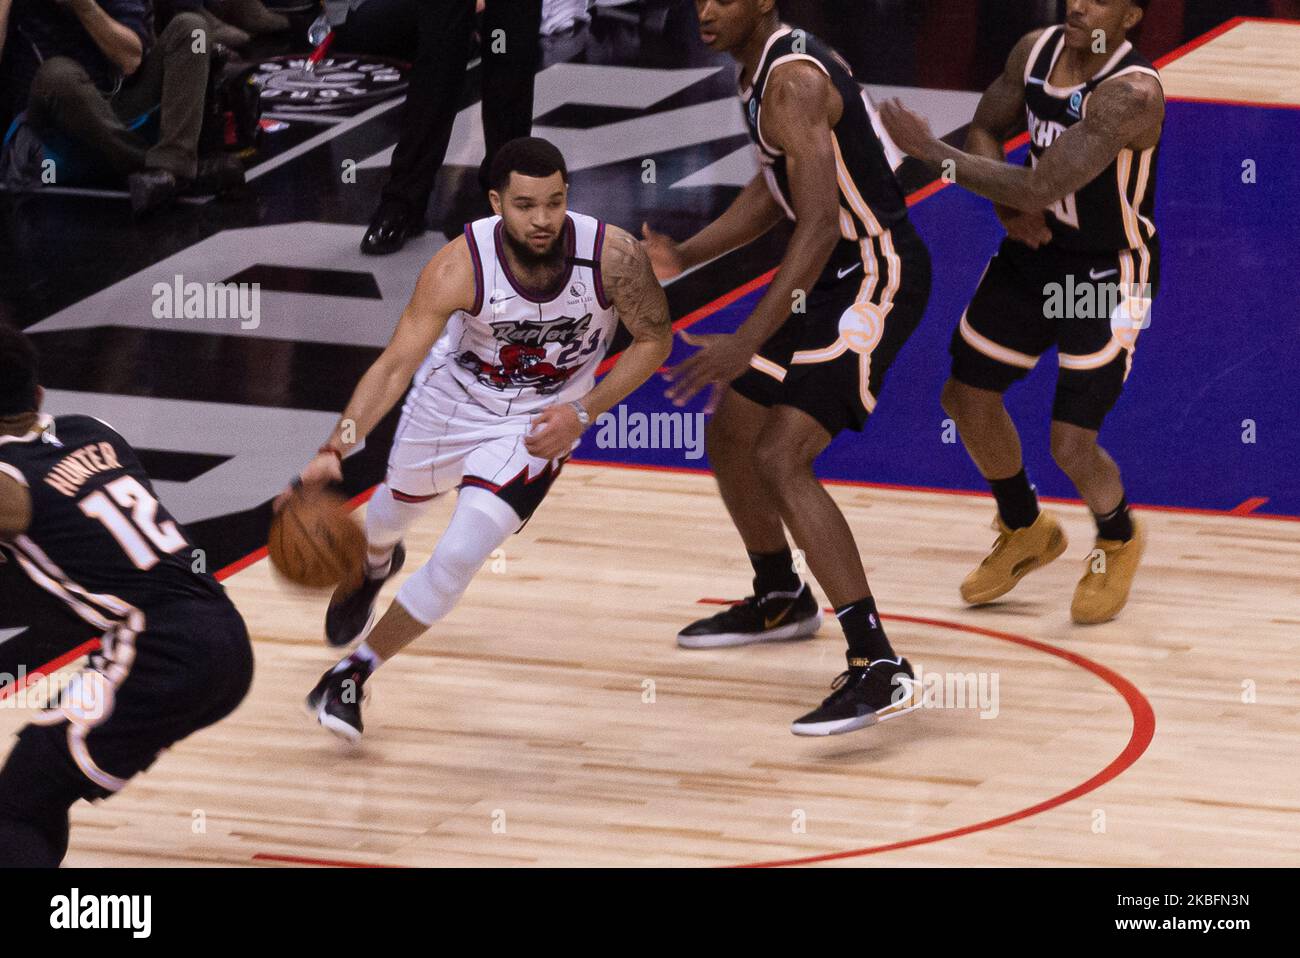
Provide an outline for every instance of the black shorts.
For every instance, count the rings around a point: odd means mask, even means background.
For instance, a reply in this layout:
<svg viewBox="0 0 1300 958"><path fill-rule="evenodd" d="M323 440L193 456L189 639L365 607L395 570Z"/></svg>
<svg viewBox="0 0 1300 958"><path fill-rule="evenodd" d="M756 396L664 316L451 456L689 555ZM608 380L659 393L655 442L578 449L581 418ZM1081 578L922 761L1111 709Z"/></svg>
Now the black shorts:
<svg viewBox="0 0 1300 958"><path fill-rule="evenodd" d="M245 623L225 594L213 599L182 599L145 612L144 627L137 635L125 629L105 637L102 650L91 656L89 667L78 676L78 686L63 689L63 706L42 711L21 731L10 762L21 756L33 768L18 770L6 767L5 773L20 782L25 779L17 771L59 780L67 793L90 799L104 798L122 788L129 779L150 767L164 749L229 715L245 697L253 676L253 654Z"/></svg>
<svg viewBox="0 0 1300 958"><path fill-rule="evenodd" d="M808 293L804 313L794 312L751 361L751 368L731 384L743 396L764 406L787 405L802 410L820 423L832 437L847 427L860 432L875 407L887 370L925 313L932 283L929 250L906 219L878 238L840 243L815 287Z"/></svg>
<svg viewBox="0 0 1300 958"><path fill-rule="evenodd" d="M1049 347L1057 346L1059 367L1052 419L1097 431L1118 399L1131 367L1137 335L1150 321L1150 305L1159 285L1159 241L1144 249L1099 253L1077 253L1044 246L1037 251L1007 238L989 264L969 306L951 340L952 377L969 386L1000 392L1026 376Z"/></svg>

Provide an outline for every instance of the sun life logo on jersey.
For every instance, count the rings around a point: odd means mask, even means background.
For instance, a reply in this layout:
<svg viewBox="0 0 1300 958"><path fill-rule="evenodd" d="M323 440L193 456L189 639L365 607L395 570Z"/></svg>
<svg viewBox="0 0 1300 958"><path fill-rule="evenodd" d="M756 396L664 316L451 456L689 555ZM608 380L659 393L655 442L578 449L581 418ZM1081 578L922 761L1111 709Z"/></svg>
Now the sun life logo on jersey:
<svg viewBox="0 0 1300 958"><path fill-rule="evenodd" d="M1082 91L1076 91L1070 96L1069 107L1069 111L1073 116L1077 118L1081 117L1081 111L1083 99L1083 95Z"/></svg>

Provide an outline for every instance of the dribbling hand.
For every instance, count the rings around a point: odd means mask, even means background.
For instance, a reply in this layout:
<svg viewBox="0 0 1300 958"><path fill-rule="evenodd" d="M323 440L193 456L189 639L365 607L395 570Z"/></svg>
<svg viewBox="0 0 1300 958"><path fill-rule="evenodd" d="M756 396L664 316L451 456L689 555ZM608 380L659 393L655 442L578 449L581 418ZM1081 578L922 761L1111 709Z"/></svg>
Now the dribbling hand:
<svg viewBox="0 0 1300 958"><path fill-rule="evenodd" d="M273 501L273 512L279 512L290 497L300 489L311 490L319 489L330 483L341 483L343 478L340 458L330 452L320 452L302 470L296 480Z"/></svg>

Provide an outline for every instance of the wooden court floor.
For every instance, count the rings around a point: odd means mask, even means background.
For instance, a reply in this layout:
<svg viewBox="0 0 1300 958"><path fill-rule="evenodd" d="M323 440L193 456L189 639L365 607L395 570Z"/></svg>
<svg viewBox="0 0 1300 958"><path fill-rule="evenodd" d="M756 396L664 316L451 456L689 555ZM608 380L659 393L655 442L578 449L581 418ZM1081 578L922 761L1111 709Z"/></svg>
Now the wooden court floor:
<svg viewBox="0 0 1300 958"><path fill-rule="evenodd" d="M1295 761L1300 702L1293 652L1300 619L1300 522L1144 510L1152 541L1128 610L1114 623L1083 629L1068 622L1069 596L1091 543L1092 526L1082 506L1057 505L1072 540L1068 553L992 608L965 610L955 594L958 581L991 543L991 500L983 497L837 485L832 489L856 532L895 645L927 672L984 679L984 700L931 697L933 706L872 729L828 739L795 738L787 723L818 700L842 665L843 641L832 622L811 642L690 653L674 646L675 630L713 607L698 600L743 596L751 573L708 475L571 464L534 520L474 582L453 615L375 677L361 751L350 752L302 713L301 698L336 656L320 640L325 597L287 591L262 560L227 582L255 637L259 672L249 699L229 720L179 745L112 802L76 808L69 865L345 863L395 865L723 865L866 853L830 860L847 865L1292 865L1300 863L1300 772ZM417 561L432 549L451 502L436 504L408 543ZM16 726L20 713L0 711L1 732Z"/></svg>

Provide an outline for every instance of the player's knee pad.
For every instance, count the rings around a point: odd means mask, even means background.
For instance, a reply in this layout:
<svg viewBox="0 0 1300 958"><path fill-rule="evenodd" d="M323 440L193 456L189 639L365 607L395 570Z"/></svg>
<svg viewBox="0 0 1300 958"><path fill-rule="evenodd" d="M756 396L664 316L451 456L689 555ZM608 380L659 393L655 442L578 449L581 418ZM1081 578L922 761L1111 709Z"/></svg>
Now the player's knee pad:
<svg viewBox="0 0 1300 958"><path fill-rule="evenodd" d="M403 584L396 599L410 615L420 622L431 625L449 613L483 564L520 525L520 519L510 507L492 493L479 488L467 487L462 490L453 517L430 559Z"/></svg>

